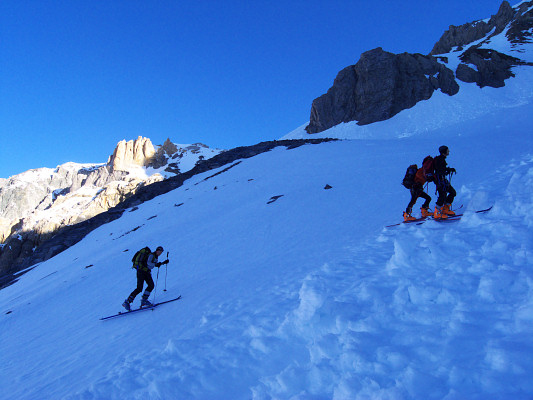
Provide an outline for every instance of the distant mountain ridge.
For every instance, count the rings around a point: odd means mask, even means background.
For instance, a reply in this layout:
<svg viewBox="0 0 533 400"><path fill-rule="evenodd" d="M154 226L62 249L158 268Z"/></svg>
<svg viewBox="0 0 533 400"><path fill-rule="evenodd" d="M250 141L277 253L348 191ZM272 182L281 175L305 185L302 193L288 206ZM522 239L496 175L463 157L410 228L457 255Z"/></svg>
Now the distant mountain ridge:
<svg viewBox="0 0 533 400"><path fill-rule="evenodd" d="M42 168L30 170L0 181L0 244L0 275L33 253L37 247L56 234L60 228L89 219L115 206L134 194L142 187L177 175L193 168L198 162L220 154L222 150L212 149L201 143L189 145L176 145L168 139L162 146L154 146L148 138L139 137L135 140L119 142L106 164L80 164L72 162L60 165L56 168Z"/></svg>
<svg viewBox="0 0 533 400"><path fill-rule="evenodd" d="M428 55L403 53L399 54L389 53L380 48L363 53L359 61L354 65L344 68L336 77L332 87L323 95L314 100L311 107L310 120L304 130L309 134L320 133L341 123L356 121L358 125L365 125L389 119L404 110L412 107L420 101L429 99L437 89L450 96L456 95L460 90L458 82L475 83L480 87L488 86L497 88L505 85L505 81L513 76L512 67L522 65L532 66L533 62L521 58L522 46L531 43L533 23L533 1L525 1L513 7L505 0L496 14L487 21L477 21L456 27L452 25L442 36ZM491 45L491 39L501 34L505 31L506 40L511 46L507 53L495 50ZM442 54L451 52L459 53L460 62L457 66L449 64L448 58Z"/></svg>

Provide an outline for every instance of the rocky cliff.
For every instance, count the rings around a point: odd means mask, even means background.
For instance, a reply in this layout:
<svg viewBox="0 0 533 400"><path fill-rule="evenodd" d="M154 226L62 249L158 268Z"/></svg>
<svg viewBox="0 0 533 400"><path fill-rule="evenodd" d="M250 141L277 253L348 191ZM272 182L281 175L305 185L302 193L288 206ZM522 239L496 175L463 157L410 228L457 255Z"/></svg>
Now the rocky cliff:
<svg viewBox="0 0 533 400"><path fill-rule="evenodd" d="M208 159L220 153L219 149L211 149L203 144L177 145L168 140L161 146L154 146L148 138L139 137L135 140L119 142L106 164L88 164L66 163L54 169L42 168L28 171L0 181L0 276L8 271L15 269L40 246L47 241L63 228L91 218L112 208L134 195L141 188L159 181L178 175L191 169L201 160Z"/></svg>
<svg viewBox="0 0 533 400"><path fill-rule="evenodd" d="M340 72L335 80L332 88L324 95L316 99L312 104L310 124L306 129L308 133L315 133L320 132L342 122L357 121L362 125L388 119L404 109L412 107L419 101L429 99L434 91L438 89L447 94L452 95L458 93L459 87L455 81L453 72L439 62L434 57L407 53L397 55L379 48L363 53L357 64L347 67Z"/></svg>
<svg viewBox="0 0 533 400"><path fill-rule="evenodd" d="M148 165L150 161L154 156L156 152L154 147L149 138L138 137L136 140L131 140L129 141L123 140L118 143L113 153L108 160L107 165L111 171L128 171L133 166L139 166L143 167Z"/></svg>
<svg viewBox="0 0 533 400"><path fill-rule="evenodd" d="M512 67L520 65L531 65L519 58L519 44L531 41L533 25L533 1L522 2L513 9L505 0L496 14L487 21L477 21L456 27L451 25L435 45L429 55L403 53L399 54L389 53L380 48L363 53L357 64L347 67L339 72L331 88L323 95L314 100L312 104L309 125L304 129L310 134L321 132L341 123L355 121L361 126L388 119L405 109L411 108L420 101L429 99L436 89L450 96L457 94L460 88L458 80L467 83L475 83L480 87L489 86L497 88L505 85L505 80L513 77ZM506 39L515 51L513 55L500 52L490 48L491 38L501 34L505 31ZM456 66L449 65L447 53L458 53L460 62Z"/></svg>
<svg viewBox="0 0 533 400"><path fill-rule="evenodd" d="M502 32L506 26L515 17L515 12L508 2L504 1L501 5L497 14L492 16L488 22L482 20L464 24L460 26L450 25L449 30L445 32L434 46L429 55L435 55L449 53L455 48L461 50L466 45L483 38L492 32L492 36L496 35Z"/></svg>

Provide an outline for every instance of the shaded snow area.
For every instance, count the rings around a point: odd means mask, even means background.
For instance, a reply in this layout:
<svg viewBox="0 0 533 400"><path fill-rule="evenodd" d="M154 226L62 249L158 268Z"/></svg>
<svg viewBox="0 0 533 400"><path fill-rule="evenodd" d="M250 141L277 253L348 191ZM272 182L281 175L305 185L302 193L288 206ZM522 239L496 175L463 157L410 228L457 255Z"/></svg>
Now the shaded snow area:
<svg viewBox="0 0 533 400"><path fill-rule="evenodd" d="M125 213L121 218L95 230L79 243L20 277L18 283L0 291L0 368L1 398L7 400L42 399L258 399L530 399L533 395L533 235L533 139L531 133L531 106L526 105L461 126L456 132L437 132L435 137L331 142L288 150L283 147L191 178L181 187ZM441 143L450 146L449 164L459 171L452 182L458 193L456 204L465 214L460 221L444 223L428 221L421 225L383 226L400 221L410 194L399 184L408 165L436 152ZM130 260L134 252L144 246L164 245L171 263L152 274L158 283L151 300L162 301L182 295L183 299L146 311L104 321L99 318L117 313L136 283ZM472 212L490 206L494 208L484 215ZM434 206L434 185L428 189Z"/></svg>

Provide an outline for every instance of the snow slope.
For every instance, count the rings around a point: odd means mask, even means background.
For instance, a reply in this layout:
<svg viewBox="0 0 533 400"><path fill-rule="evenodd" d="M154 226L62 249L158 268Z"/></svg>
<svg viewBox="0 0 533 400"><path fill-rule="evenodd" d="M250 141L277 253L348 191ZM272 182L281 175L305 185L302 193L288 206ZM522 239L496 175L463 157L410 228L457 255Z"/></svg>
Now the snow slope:
<svg viewBox="0 0 533 400"><path fill-rule="evenodd" d="M286 150L282 147L246 160L215 177L216 170L194 177L181 188L146 203L113 222L94 231L81 242L22 276L20 281L0 292L0 380L3 399L507 399L529 399L532 395L533 272L532 267L533 151L530 103L460 126L460 130L415 138L341 141ZM443 140L451 149L449 163L459 171L453 182L466 214L460 222L444 224L429 221L423 225L383 229L384 225L400 220L409 195L400 184L406 166L434 153ZM182 295L184 299L149 311L102 322L98 318L118 312L122 301L136 285L129 261L137 248L162 244L170 253L170 265L160 271L155 301ZM470 211L494 205L492 212L481 216ZM272 196L283 196L268 205Z"/></svg>

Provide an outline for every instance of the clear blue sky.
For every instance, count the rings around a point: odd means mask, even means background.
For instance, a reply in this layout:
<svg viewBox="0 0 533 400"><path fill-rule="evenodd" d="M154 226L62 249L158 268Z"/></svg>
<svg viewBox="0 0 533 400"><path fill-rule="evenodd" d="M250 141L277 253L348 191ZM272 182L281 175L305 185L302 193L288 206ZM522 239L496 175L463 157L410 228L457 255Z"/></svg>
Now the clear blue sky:
<svg viewBox="0 0 533 400"><path fill-rule="evenodd" d="M417 0L411 1L305 0L261 1L71 0L2 0L0 4L0 178L5 178L32 168L53 167L68 161L88 163L105 162L119 140L146 136L159 145L169 136L174 143L201 142L213 147L230 148L279 138L308 121L312 100L326 92L340 69L357 62L361 53L379 46L394 53L415 52L427 54L450 24L456 25L489 17L497 12L501 0Z"/></svg>

